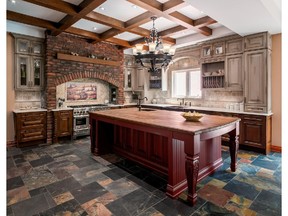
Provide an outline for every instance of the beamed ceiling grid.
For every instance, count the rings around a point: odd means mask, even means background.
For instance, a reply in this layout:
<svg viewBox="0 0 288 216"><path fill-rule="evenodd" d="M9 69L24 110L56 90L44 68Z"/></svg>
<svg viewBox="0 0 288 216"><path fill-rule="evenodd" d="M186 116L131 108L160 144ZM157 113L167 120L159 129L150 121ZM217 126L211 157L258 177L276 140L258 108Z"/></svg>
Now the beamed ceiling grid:
<svg viewBox="0 0 288 216"><path fill-rule="evenodd" d="M65 14L64 18L57 22L48 20L18 12L7 9L7 20L44 28L48 30L48 34L56 36L64 32L80 36L86 38L93 43L104 41L112 43L124 49L132 47L136 44L144 42L143 37L149 36L150 30L149 30L139 26L151 21L151 17L155 15L159 18L162 17L176 24L175 26L161 31L159 33L164 43L175 44L176 39L171 37L171 35L187 30L192 30L203 35L208 36L212 34L212 29L208 27L208 26L217 22L210 17L205 15L202 17L194 20L178 11L188 6L186 2L181 0L171 0L164 3L154 0L126 0L130 3L145 10L145 12L126 21L122 21L118 19L103 14L95 11L107 0L84 0L77 5L67 2L69 1L53 0L46 1L38 0L23 0L26 2L56 11L60 12ZM92 31L84 30L72 26L77 22L82 19L90 21L95 23L104 25L109 27L109 29L99 34ZM125 32L131 33L140 36L141 38L129 41L114 37ZM117 1L115 1L115 6L117 9ZM123 11L123 13L127 13L127 11ZM156 21L156 28L157 26L157 19Z"/></svg>

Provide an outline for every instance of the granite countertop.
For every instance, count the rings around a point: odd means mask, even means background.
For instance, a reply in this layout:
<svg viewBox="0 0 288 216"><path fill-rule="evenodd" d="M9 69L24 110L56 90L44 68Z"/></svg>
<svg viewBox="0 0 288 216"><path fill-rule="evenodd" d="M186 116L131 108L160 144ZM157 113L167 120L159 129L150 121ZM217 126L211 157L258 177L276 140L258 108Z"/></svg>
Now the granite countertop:
<svg viewBox="0 0 288 216"><path fill-rule="evenodd" d="M43 112L47 111L47 109L39 108L34 107L36 108L31 107L33 108L14 109L13 111L14 113L18 113L33 112L42 112L45 111Z"/></svg>
<svg viewBox="0 0 288 216"><path fill-rule="evenodd" d="M245 114L256 115L265 116L269 116L273 114L274 113L264 113L248 112L237 110L232 110L224 108L207 107L197 106L183 106L184 111L187 110L194 109L192 110L197 110L202 111L200 110L206 111L210 111L223 112L230 113ZM156 107L161 108L169 107L174 106L178 106L180 105L172 104L142 104L142 106L149 105L147 106L153 107L153 105L156 109Z"/></svg>

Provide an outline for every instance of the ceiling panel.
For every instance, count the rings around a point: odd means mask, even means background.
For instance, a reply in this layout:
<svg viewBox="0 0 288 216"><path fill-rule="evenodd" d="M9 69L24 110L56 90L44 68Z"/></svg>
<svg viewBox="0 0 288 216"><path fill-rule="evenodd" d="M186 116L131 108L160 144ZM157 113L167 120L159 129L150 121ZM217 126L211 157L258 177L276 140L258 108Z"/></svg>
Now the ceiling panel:
<svg viewBox="0 0 288 216"><path fill-rule="evenodd" d="M64 0L62 1L68 2L75 5L79 5L83 0Z"/></svg>
<svg viewBox="0 0 288 216"><path fill-rule="evenodd" d="M190 5L187 6L178 10L178 12L179 12L184 15L194 20L197 19L201 18L205 16L206 16L203 12Z"/></svg>
<svg viewBox="0 0 288 216"><path fill-rule="evenodd" d="M124 40L131 41L141 38L143 37L140 36L132 33L126 32L119 34L113 37Z"/></svg>
<svg viewBox="0 0 288 216"><path fill-rule="evenodd" d="M97 33L99 34L104 32L110 29L112 27L107 26L97 23L87 20L83 19L82 19L81 19L72 26L74 27L85 30ZM96 29L93 28L97 27L96 28Z"/></svg>
<svg viewBox="0 0 288 216"><path fill-rule="evenodd" d="M223 26L223 25L219 23L215 23L213 24L206 26L210 28L212 29L215 29Z"/></svg>
<svg viewBox="0 0 288 216"><path fill-rule="evenodd" d="M165 18L161 17L155 20L155 27L158 31L158 32L174 27L179 25ZM149 30L153 27L153 22L151 19L151 21L140 26L141 27L146 29Z"/></svg>
<svg viewBox="0 0 288 216"><path fill-rule="evenodd" d="M64 18L66 14L40 6L26 2L22 1L16 1L16 3L14 4L10 2L12 1L7 1L7 10L31 16L43 19L55 22L59 22L62 18Z"/></svg>
<svg viewBox="0 0 288 216"><path fill-rule="evenodd" d="M180 32L178 32L170 36L170 37L175 39L187 36L188 35L196 34L197 32L193 30L187 29L188 30L184 30Z"/></svg>
<svg viewBox="0 0 288 216"><path fill-rule="evenodd" d="M104 15L109 16L122 21L124 22L129 20L147 11L137 6L136 7L131 3L125 0L108 0L93 11L100 13ZM104 10L100 9L103 8L104 8Z"/></svg>

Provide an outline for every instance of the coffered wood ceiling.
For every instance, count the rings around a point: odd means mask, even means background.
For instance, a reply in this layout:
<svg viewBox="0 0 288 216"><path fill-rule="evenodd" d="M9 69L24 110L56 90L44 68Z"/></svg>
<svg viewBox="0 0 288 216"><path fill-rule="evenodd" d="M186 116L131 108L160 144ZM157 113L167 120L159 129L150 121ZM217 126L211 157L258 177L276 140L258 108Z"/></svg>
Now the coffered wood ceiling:
<svg viewBox="0 0 288 216"><path fill-rule="evenodd" d="M47 34L56 36L64 32L80 36L85 38L92 43L96 43L103 41L115 44L124 49L132 47L136 44L144 42L143 38L149 35L152 24L151 17L156 15L159 18L155 20L155 25L164 43L168 43L176 47L183 46L210 39L236 33L243 36L263 31L268 31L273 34L281 33L281 0L243 0L239 1L223 0L123 0L12 0L7 0L7 22L27 25L39 27L43 30L47 30Z"/></svg>
<svg viewBox="0 0 288 216"><path fill-rule="evenodd" d="M178 11L185 8L189 10L191 6L182 0L159 1L153 0L127 0L127 3L130 3L130 11L134 8L141 8L144 12L136 15L129 19L124 21L108 15L100 11L99 7L107 3L115 8L105 8L105 10L117 10L117 7L125 0L83 0L78 4L72 1L48 0L50 1L34 0L24 0L24 2L39 6L52 10L63 13L64 17L57 21L53 21L50 19L45 19L28 14L17 12L17 10L13 10L13 5L7 8L7 19L13 21L25 24L41 27L47 29L48 34L56 36L64 32L70 33L90 39L92 43L96 43L100 41L104 41L116 44L124 48L128 48L134 46L135 44L144 42L143 37L148 36L151 30L140 26L149 23L150 28L152 28L151 17L155 15L159 18L155 21L156 28L160 26L157 23L160 17L171 22L173 27L168 27L158 32L164 42L173 45L176 41L171 36L177 33L187 30L192 30L201 34L208 36L212 34L212 29L208 26L217 22L217 21L203 14L200 18L193 19ZM100 24L105 26L107 30L97 34L93 29L89 30L82 29L73 25L82 20L94 22L96 24ZM133 40L125 40L116 37L122 33L130 33L139 37ZM123 11L122 13L129 13L129 11ZM15 8L19 2L16 1Z"/></svg>

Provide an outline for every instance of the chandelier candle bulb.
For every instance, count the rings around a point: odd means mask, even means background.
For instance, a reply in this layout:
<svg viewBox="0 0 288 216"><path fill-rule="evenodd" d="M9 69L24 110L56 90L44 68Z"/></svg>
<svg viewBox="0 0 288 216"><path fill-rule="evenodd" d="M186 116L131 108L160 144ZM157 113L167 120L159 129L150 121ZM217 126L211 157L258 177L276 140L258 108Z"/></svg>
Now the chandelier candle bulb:
<svg viewBox="0 0 288 216"><path fill-rule="evenodd" d="M146 43L146 44L149 48L149 52L144 52L142 44L137 44L136 46L136 50L137 54L134 54L135 56L136 63L148 69L148 72L155 73L159 73L168 66L175 52L175 49L170 50L170 45L163 44L160 36L158 36L158 33L154 23L157 18L156 16L151 17L151 18L153 22L153 27L151 30L149 37L145 37L144 39Z"/></svg>
<svg viewBox="0 0 288 216"><path fill-rule="evenodd" d="M163 51L165 54L169 53L170 49L170 45L168 44L163 44Z"/></svg>
<svg viewBox="0 0 288 216"><path fill-rule="evenodd" d="M136 44L136 50L138 54L141 54L143 46L143 44Z"/></svg>
<svg viewBox="0 0 288 216"><path fill-rule="evenodd" d="M156 43L150 43L149 46L149 51L150 53L154 53L156 48Z"/></svg>
<svg viewBox="0 0 288 216"><path fill-rule="evenodd" d="M169 50L169 54L172 55L176 54L175 53L175 49L174 48L170 48Z"/></svg>

